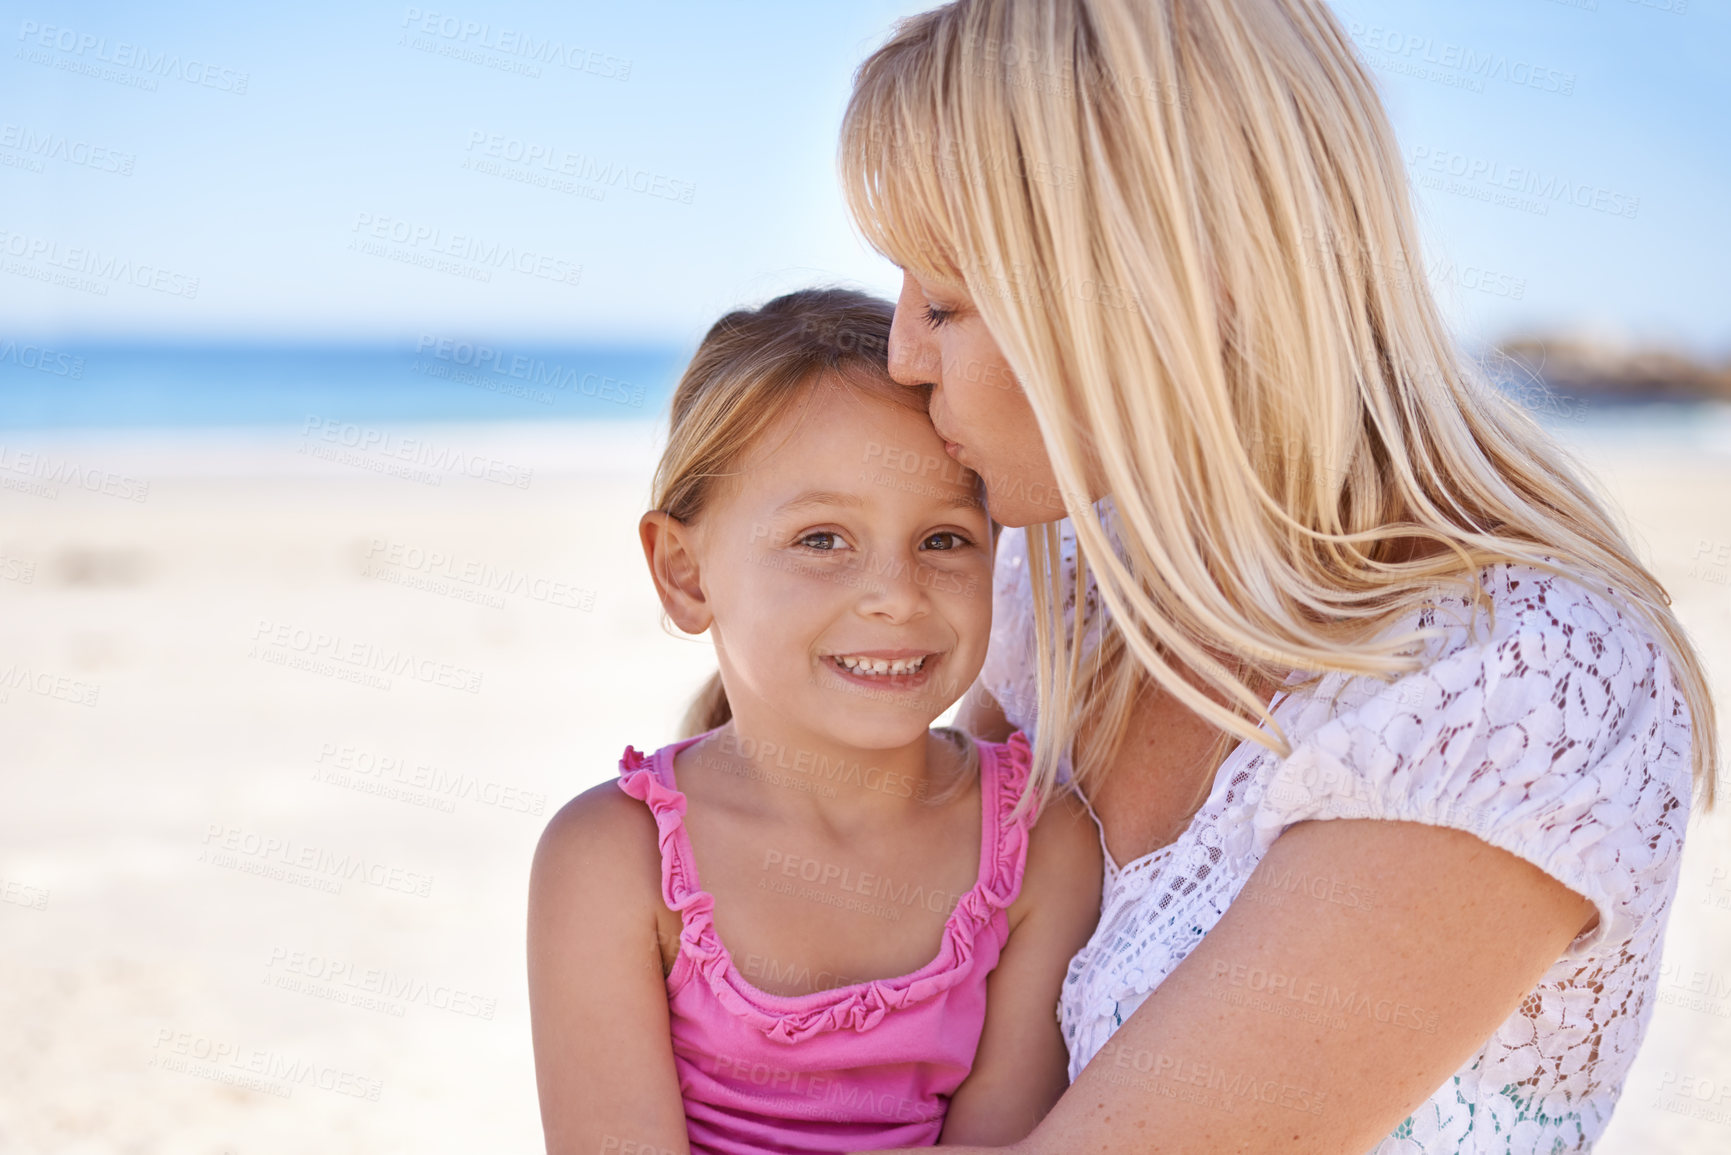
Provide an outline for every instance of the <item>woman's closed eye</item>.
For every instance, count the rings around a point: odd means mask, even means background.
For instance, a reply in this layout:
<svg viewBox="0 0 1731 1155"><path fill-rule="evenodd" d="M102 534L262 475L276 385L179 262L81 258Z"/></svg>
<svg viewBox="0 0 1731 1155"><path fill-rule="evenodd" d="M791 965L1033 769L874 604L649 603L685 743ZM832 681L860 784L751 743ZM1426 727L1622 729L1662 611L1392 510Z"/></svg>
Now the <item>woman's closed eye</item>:
<svg viewBox="0 0 1731 1155"><path fill-rule="evenodd" d="M930 328L936 329L951 320L955 314L955 310L942 309L928 303L923 309L923 318Z"/></svg>

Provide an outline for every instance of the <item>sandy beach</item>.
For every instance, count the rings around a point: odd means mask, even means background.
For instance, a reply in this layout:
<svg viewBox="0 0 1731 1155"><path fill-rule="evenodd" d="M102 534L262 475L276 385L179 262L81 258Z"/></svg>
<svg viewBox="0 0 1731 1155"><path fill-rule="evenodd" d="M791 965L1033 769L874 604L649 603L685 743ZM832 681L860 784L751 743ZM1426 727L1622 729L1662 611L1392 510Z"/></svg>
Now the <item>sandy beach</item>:
<svg viewBox="0 0 1731 1155"><path fill-rule="evenodd" d="M612 775L625 744L651 749L669 740L687 697L713 666L707 646L665 634L635 541L655 447L649 423L407 426L356 431L313 424L288 430L0 435L0 943L0 1152L209 1155L531 1152L541 1150L522 962L528 863L543 823L568 797ZM1696 820L1674 912L1653 1026L1601 1153L1716 1152L1731 1146L1731 842L1723 816ZM1731 419L1640 437L1606 422L1570 433L1625 513L1712 666L1723 713L1731 712Z"/></svg>

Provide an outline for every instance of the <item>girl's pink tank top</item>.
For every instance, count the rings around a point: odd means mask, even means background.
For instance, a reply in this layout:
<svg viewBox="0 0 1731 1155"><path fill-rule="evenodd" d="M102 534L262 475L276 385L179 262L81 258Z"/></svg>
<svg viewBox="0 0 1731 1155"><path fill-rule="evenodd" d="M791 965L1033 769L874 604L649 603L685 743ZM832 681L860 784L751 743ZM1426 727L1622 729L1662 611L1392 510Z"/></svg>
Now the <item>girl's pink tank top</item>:
<svg viewBox="0 0 1731 1155"><path fill-rule="evenodd" d="M984 1022L986 982L1008 937L1006 910L1020 894L1033 811L1013 822L1009 816L1027 780L1030 762L1028 740L1019 730L1005 743L980 742L982 831L979 879L951 910L937 957L914 973L795 996L777 996L757 989L743 977L713 926L713 897L701 888L684 820L686 797L676 788L672 757L707 734L664 746L647 759L629 746L621 760L619 786L649 806L658 826L664 902L683 919L679 952L667 982L673 1048L693 1155L842 1152L932 1145L939 1137L949 1099L972 1065ZM912 888L861 877L820 887L821 901L855 899L891 909L928 900ZM789 884L811 887L795 870Z"/></svg>

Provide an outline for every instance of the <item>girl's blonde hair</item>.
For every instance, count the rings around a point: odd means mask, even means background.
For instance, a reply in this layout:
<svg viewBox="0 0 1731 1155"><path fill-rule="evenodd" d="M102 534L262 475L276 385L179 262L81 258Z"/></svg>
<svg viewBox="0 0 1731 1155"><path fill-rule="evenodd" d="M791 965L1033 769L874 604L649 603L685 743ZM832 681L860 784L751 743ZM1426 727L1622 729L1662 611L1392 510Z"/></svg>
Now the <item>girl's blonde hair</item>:
<svg viewBox="0 0 1731 1155"><path fill-rule="evenodd" d="M697 522L726 482L739 475L739 462L777 420L822 378L925 414L929 390L899 386L888 376L887 357L894 304L860 292L835 288L799 290L776 298L759 308L733 311L719 319L703 338L672 394L668 441L653 477L651 506L688 525ZM680 738L691 737L727 723L732 715L719 671L698 692L682 720ZM977 771L977 750L962 732L939 728L936 732L956 746L964 772Z"/></svg>
<svg viewBox="0 0 1731 1155"><path fill-rule="evenodd" d="M1077 590L1091 569L1114 627L1084 661L1081 597L1062 654L1056 520L1028 532L1040 670L1034 788L1048 791L1064 751L1084 783L1117 754L1131 710L1151 682L1235 738L1289 753L1286 737L1252 688L1297 671L1390 676L1416 668L1415 635L1386 632L1451 587L1486 605L1476 574L1489 563L1521 562L1613 593L1655 632L1691 708L1695 779L1710 805L1717 746L1713 707L1702 668L1655 577L1636 560L1615 515L1538 424L1488 385L1456 349L1425 281L1400 152L1370 77L1336 19L1320 0L960 0L906 21L859 69L843 127L840 162L850 209L869 241L905 269L965 287L1026 393L1038 421L1078 543ZM1120 558L1087 495L1091 479L1112 496L1128 558Z"/></svg>

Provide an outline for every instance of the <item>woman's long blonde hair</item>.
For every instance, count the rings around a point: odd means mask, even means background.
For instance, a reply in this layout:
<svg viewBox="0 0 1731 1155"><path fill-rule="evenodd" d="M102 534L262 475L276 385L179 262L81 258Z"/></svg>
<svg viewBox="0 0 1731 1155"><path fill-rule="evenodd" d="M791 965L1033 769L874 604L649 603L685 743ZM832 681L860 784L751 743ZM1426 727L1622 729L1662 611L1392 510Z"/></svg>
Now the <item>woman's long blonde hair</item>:
<svg viewBox="0 0 1731 1155"><path fill-rule="evenodd" d="M1372 82L1337 20L1319 0L959 0L908 20L860 67L843 129L840 162L852 214L873 246L918 275L965 286L1028 396L1078 539L1078 590L1091 569L1114 627L1083 663L1082 597L1062 654L1056 521L1029 530L1040 682L1034 782L1050 790L1060 754L1071 751L1078 782L1111 762L1137 699L1152 684L1211 721L1226 739L1248 739L1287 754L1286 738L1252 687L1301 671L1391 676L1416 668L1415 635L1387 632L1450 587L1485 605L1477 571L1496 562L1524 563L1612 593L1653 630L1691 707L1696 782L1710 804L1717 732L1705 675L1657 579L1635 559L1615 515L1537 423L1494 390L1458 352L1426 283L1400 152ZM1112 495L1127 557L1120 558L1087 495L1091 481Z"/></svg>

